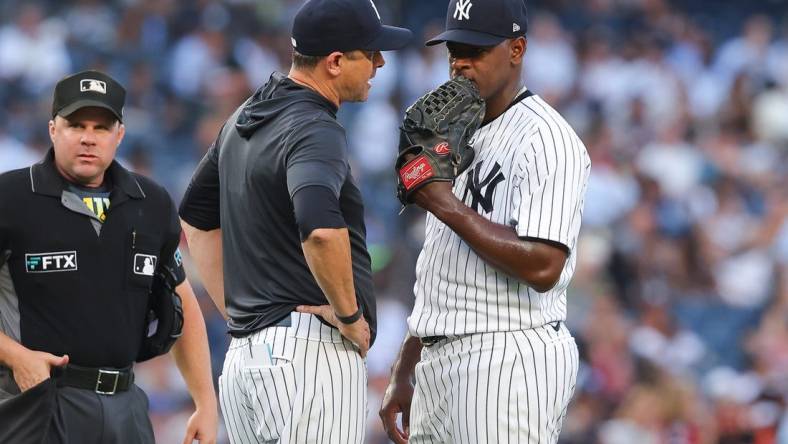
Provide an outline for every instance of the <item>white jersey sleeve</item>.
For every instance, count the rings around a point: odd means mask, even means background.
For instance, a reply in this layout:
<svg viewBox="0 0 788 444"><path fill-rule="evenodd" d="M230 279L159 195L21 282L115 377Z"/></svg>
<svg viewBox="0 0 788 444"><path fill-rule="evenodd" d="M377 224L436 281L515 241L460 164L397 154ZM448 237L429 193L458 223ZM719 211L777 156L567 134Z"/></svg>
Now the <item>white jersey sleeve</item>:
<svg viewBox="0 0 788 444"><path fill-rule="evenodd" d="M557 242L565 246L570 250L574 249L579 231L585 183L589 172L590 164L584 145L576 134L553 109L542 105L541 100L532 100L525 104L539 112L535 115L542 116L530 138L528 145L521 158L517 170L516 186L512 196L512 223L520 237L542 239Z"/></svg>

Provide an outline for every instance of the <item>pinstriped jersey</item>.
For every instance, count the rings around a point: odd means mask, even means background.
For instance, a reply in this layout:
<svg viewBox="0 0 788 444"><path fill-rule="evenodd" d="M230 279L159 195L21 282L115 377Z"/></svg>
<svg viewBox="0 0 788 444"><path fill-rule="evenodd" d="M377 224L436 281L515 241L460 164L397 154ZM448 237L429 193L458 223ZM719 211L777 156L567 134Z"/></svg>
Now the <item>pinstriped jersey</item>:
<svg viewBox="0 0 788 444"><path fill-rule="evenodd" d="M577 240L580 227L585 192L590 170L590 160L584 145L569 124L544 100L524 89L517 101L498 117L477 130L472 143L476 153L473 164L454 181L453 192L464 203L492 222L513 227L520 237L555 241L567 247L569 254L557 284L549 291L540 293L487 263L472 250L466 242L432 214L427 213L425 242L416 265L415 306L408 320L410 332L413 336L456 335L483 332L523 330L566 319L566 290L575 269Z"/></svg>

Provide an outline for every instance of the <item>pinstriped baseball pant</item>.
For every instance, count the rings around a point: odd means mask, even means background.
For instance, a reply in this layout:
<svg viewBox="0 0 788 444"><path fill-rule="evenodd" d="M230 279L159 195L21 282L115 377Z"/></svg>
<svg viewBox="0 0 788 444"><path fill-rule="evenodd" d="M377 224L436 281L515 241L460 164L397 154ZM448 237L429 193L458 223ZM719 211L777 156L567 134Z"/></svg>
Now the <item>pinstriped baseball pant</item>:
<svg viewBox="0 0 788 444"><path fill-rule="evenodd" d="M423 348L421 361L416 368L416 384L410 418L410 443L509 443L540 444L557 443L563 418L574 390L578 367L578 353L575 341L562 322L557 329L549 325L522 331L482 333L447 339Z"/></svg>
<svg viewBox="0 0 788 444"><path fill-rule="evenodd" d="M233 444L265 443L290 444L323 443L363 443L367 410L367 379L366 364L351 343L340 336L339 331L322 324L313 315L292 313L292 327L270 327L243 338L233 338L228 350L219 384L221 406L230 440Z"/></svg>

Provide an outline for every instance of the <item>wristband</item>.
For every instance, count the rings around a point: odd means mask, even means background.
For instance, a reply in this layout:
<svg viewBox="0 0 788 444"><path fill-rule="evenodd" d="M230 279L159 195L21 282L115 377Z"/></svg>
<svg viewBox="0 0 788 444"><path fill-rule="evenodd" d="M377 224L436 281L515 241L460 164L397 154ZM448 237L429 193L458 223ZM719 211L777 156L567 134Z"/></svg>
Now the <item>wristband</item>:
<svg viewBox="0 0 788 444"><path fill-rule="evenodd" d="M355 313L351 315L347 316L341 316L335 312L336 317L341 323L346 324L352 324L359 320L360 319L362 315L362 311L360 305L359 307Z"/></svg>

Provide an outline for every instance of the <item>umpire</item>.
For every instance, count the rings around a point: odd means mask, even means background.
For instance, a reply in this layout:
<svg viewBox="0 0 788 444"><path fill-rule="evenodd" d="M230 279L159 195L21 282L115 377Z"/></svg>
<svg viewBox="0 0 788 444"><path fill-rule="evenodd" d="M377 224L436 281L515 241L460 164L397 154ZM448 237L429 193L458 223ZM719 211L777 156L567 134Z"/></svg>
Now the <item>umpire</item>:
<svg viewBox="0 0 788 444"><path fill-rule="evenodd" d="M375 335L375 307L369 257L366 247L362 199L349 167L345 129L335 120L340 103L366 101L376 70L385 64L381 51L403 48L411 39L410 30L382 25L377 9L371 0L310 0L297 12L292 29L293 59L289 75L276 73L230 116L195 173L180 210L192 254L220 310L226 310L232 340L220 379L220 400L232 443L363 442L366 413L366 369L363 359Z"/></svg>
<svg viewBox="0 0 788 444"><path fill-rule="evenodd" d="M178 248L180 229L174 206L166 191L149 179L129 172L113 159L126 131L121 119L126 91L117 81L98 71L84 71L63 79L56 85L49 131L52 147L42 161L32 166L0 175L0 442L27 443L154 443L153 429L147 414L148 399L134 383L133 363L166 351L182 332L172 351L197 408L189 421L185 442L200 439L202 443L215 443L218 416L212 383L205 325L191 288L185 278Z"/></svg>

